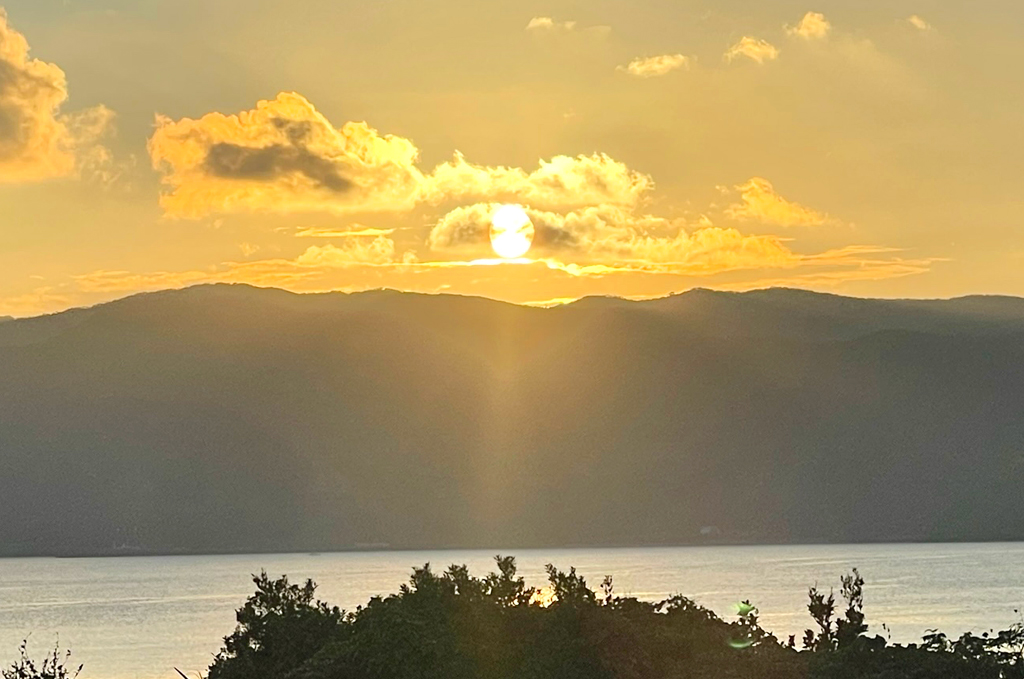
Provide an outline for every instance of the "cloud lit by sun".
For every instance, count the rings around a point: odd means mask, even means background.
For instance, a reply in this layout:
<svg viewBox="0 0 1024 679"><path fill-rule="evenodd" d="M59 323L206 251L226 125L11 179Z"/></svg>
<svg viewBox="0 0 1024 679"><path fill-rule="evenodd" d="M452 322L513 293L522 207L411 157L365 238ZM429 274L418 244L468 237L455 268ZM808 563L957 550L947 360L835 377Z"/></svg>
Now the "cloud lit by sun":
<svg viewBox="0 0 1024 679"><path fill-rule="evenodd" d="M973 16L951 3L919 15L875 4L856 15L771 1L751 8L749 22L720 17L700 27L686 17L714 13L714 2L663 3L635 15L626 6L524 8L514 2L413 4L371 44L354 38L366 19L352 3L313 2L299 17L277 2L250 8L241 0L176 3L181 38L155 54L132 36L155 35L164 29L143 12L124 10L117 22L55 25L43 2L0 2L0 122L0 193L0 317L30 315L105 301L130 292L218 281L278 286L297 292L383 288L489 296L518 303L596 294L655 298L697 286L736 289L785 284L857 295L914 296L973 292L979 275L986 291L1022 292L1015 261L984 259L1001 226L1018 222L1015 175L1021 151L1015 83L982 56L998 48L1012 64L1024 47L999 24L983 36L947 33ZM230 24L214 36L197 33L213 12L227 17L242 6L253 25ZM964 183L961 160L986 149L979 176ZM397 44L430 56L416 75ZM324 69L320 54L333 50L344 69ZM208 68L192 68L215 54L235 55ZM455 27L486 24L489 31L467 35ZM649 33L661 25L681 27L672 37ZM964 84L987 83L982 97ZM149 87L158 72L168 87ZM172 222L176 247L166 247ZM199 57L188 45L210 50Z"/></svg>

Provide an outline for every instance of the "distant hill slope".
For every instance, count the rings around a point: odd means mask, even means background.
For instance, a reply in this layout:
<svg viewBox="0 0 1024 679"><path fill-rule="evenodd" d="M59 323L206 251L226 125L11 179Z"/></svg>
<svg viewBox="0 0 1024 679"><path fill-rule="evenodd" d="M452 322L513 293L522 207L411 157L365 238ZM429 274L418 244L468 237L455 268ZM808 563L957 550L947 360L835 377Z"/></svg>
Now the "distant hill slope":
<svg viewBox="0 0 1024 679"><path fill-rule="evenodd" d="M945 301L864 300L781 289L736 294L701 290L643 303L596 297L552 309L521 307L477 298L397 293L297 295L278 290L218 285L140 295L88 309L0 324L0 553L182 552L341 549L375 542L401 547L681 544L710 539L739 542L1024 539L1024 299L973 296Z"/></svg>

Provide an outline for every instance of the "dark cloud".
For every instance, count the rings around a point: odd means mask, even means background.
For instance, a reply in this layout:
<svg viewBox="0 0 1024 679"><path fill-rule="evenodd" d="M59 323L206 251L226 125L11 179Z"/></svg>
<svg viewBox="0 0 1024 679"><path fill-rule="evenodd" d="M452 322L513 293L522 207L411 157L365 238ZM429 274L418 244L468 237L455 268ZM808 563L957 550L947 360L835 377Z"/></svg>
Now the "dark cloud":
<svg viewBox="0 0 1024 679"><path fill-rule="evenodd" d="M204 164L209 173L220 178L267 181L271 181L293 174L299 174L308 178L321 187L336 193L348 191L353 186L352 182L340 174L337 164L330 160L320 156L299 145L274 144L261 147L250 147L227 142L220 142L210 146ZM303 133L300 125L282 128L292 142L301 141L304 135L308 135L308 130Z"/></svg>
<svg viewBox="0 0 1024 679"><path fill-rule="evenodd" d="M570 231L559 226L546 223L535 218L533 220L535 230L534 245L540 247L552 250L573 250L579 248L580 244L579 238Z"/></svg>
<svg viewBox="0 0 1024 679"><path fill-rule="evenodd" d="M276 118L271 121L273 126L284 133L293 145L302 145L312 135L313 127L311 122L304 120L295 120L284 118Z"/></svg>

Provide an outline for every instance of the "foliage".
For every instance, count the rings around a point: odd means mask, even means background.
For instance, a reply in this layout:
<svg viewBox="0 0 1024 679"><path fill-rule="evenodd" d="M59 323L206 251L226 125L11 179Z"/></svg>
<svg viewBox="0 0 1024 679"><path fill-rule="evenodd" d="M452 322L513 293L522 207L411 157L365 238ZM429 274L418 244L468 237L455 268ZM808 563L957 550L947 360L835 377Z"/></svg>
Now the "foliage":
<svg viewBox="0 0 1024 679"><path fill-rule="evenodd" d="M611 577L602 581L599 596L576 571L547 566L548 585L540 590L529 587L517 572L515 558L498 556L495 571L482 578L474 577L465 566L455 565L438 574L428 564L413 570L410 580L394 595L375 598L348 614L315 599L315 586L311 580L299 585L261 575L253 578L257 590L237 613L237 625L209 670L210 679L1024 679L1024 618L1008 630L952 639L932 630L920 644L892 645L881 636L869 637L864 611L864 580L856 569L840 579L841 612L834 592L810 588L807 608L813 622L798 651L793 636L785 644L761 627L758 610L749 600L736 605L736 620L728 621L681 594L656 603L616 595ZM20 661L3 673L3 679L74 679L78 672L65 668L68 657L55 650L37 670L22 644Z"/></svg>
<svg viewBox="0 0 1024 679"><path fill-rule="evenodd" d="M855 567L850 575L841 576L841 595L846 604L846 610L841 618L835 619L836 605L834 594L831 590L827 597L814 586L809 591L808 611L818 628L817 632L810 629L806 630L803 643L805 649L815 651L828 651L848 648L860 642L868 629L863 611L863 594L864 580Z"/></svg>
<svg viewBox="0 0 1024 679"><path fill-rule="evenodd" d="M611 578L602 581L600 597L574 569L563 571L551 565L547 566L548 584L541 592L529 587L517 573L514 558L498 556L496 571L482 578L473 577L465 566L454 565L439 574L428 565L414 569L409 582L395 595L377 598L343 618L334 638L316 654L281 677L291 679L650 679L658 677L785 677L799 656L760 628L754 606L742 611L737 622L727 622L687 597L677 596L657 604L616 596ZM264 670L248 665L245 671Z"/></svg>
<svg viewBox="0 0 1024 679"><path fill-rule="evenodd" d="M77 667L69 666L71 651L61 651L58 643L39 665L28 655L27 640L19 646L19 659L8 668L1 671L3 679L75 679L82 670L82 664Z"/></svg>
<svg viewBox="0 0 1024 679"><path fill-rule="evenodd" d="M314 599L316 586L310 579L302 585L290 584L286 576L272 581L265 571L252 578L257 590L235 614L238 626L232 634L224 639L224 648L216 657L209 671L209 679L278 679L288 671L303 664L325 645L340 634L343 614L340 610Z"/></svg>
<svg viewBox="0 0 1024 679"><path fill-rule="evenodd" d="M540 591L528 586L517 573L515 558L498 556L495 571L482 578L473 577L465 566L454 565L438 574L428 565L414 569L410 580L396 595L375 598L347 616L312 601L312 582L300 590L283 582L257 578L260 620L274 620L278 625L252 626L252 598L239 614L240 627L215 662L210 677L277 677L287 679L683 679L1024 679L1024 621L998 634L976 636L968 634L955 641L933 632L919 645L891 645L881 636L869 637L864 612L864 580L856 569L841 578L839 591L844 610L838 612L835 594L810 588L808 610L816 628L807 630L802 653L791 637L785 645L761 627L757 607L747 600L737 605L737 620L727 621L683 595L655 603L615 595L611 577L604 578L598 595L572 567L567 572L548 565L548 585ZM297 610L326 622L315 653L310 643L290 654L239 653L239 644L259 630L260 648L282 648L297 637L286 621L302 622Z"/></svg>
<svg viewBox="0 0 1024 679"><path fill-rule="evenodd" d="M1024 620L1020 620L1009 629L995 633L985 632L979 636L967 632L955 641L950 641L945 634L932 630L924 638L922 646L926 650L950 655L968 664L983 666L993 671L998 668L1003 678L1024 678Z"/></svg>

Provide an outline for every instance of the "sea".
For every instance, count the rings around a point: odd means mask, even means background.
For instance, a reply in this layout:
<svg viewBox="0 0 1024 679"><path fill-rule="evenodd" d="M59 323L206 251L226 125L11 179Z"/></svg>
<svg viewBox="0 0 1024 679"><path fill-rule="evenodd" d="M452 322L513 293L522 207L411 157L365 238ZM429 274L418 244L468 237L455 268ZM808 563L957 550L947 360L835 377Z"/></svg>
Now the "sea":
<svg viewBox="0 0 1024 679"><path fill-rule="evenodd" d="M315 579L320 599L350 610L376 596L395 592L409 577L412 567L429 563L438 571L452 564L467 564L476 575L491 571L495 554L513 554L530 585L545 584L544 567L550 562L565 570L574 565L595 590L605 575L612 575L616 593L654 601L683 593L727 619L735 618L737 603L749 599L758 607L763 626L781 638L800 634L811 622L806 609L808 587L835 588L838 597L840 576L857 567L865 579L865 609L870 631L899 642L919 641L928 630L936 628L952 636L1007 627L1021 620L1018 610L1024 607L1024 543L781 546L712 546L669 548L570 549L563 550L395 551L295 554L144 557L0 559L0 664L7 666L17 657L19 643L28 638L29 653L40 657L56 643L71 650L74 664L85 664L80 679L177 679L176 667L192 678L203 674L235 623L234 613L253 590L252 575L264 570L273 576L287 575L294 580Z"/></svg>

